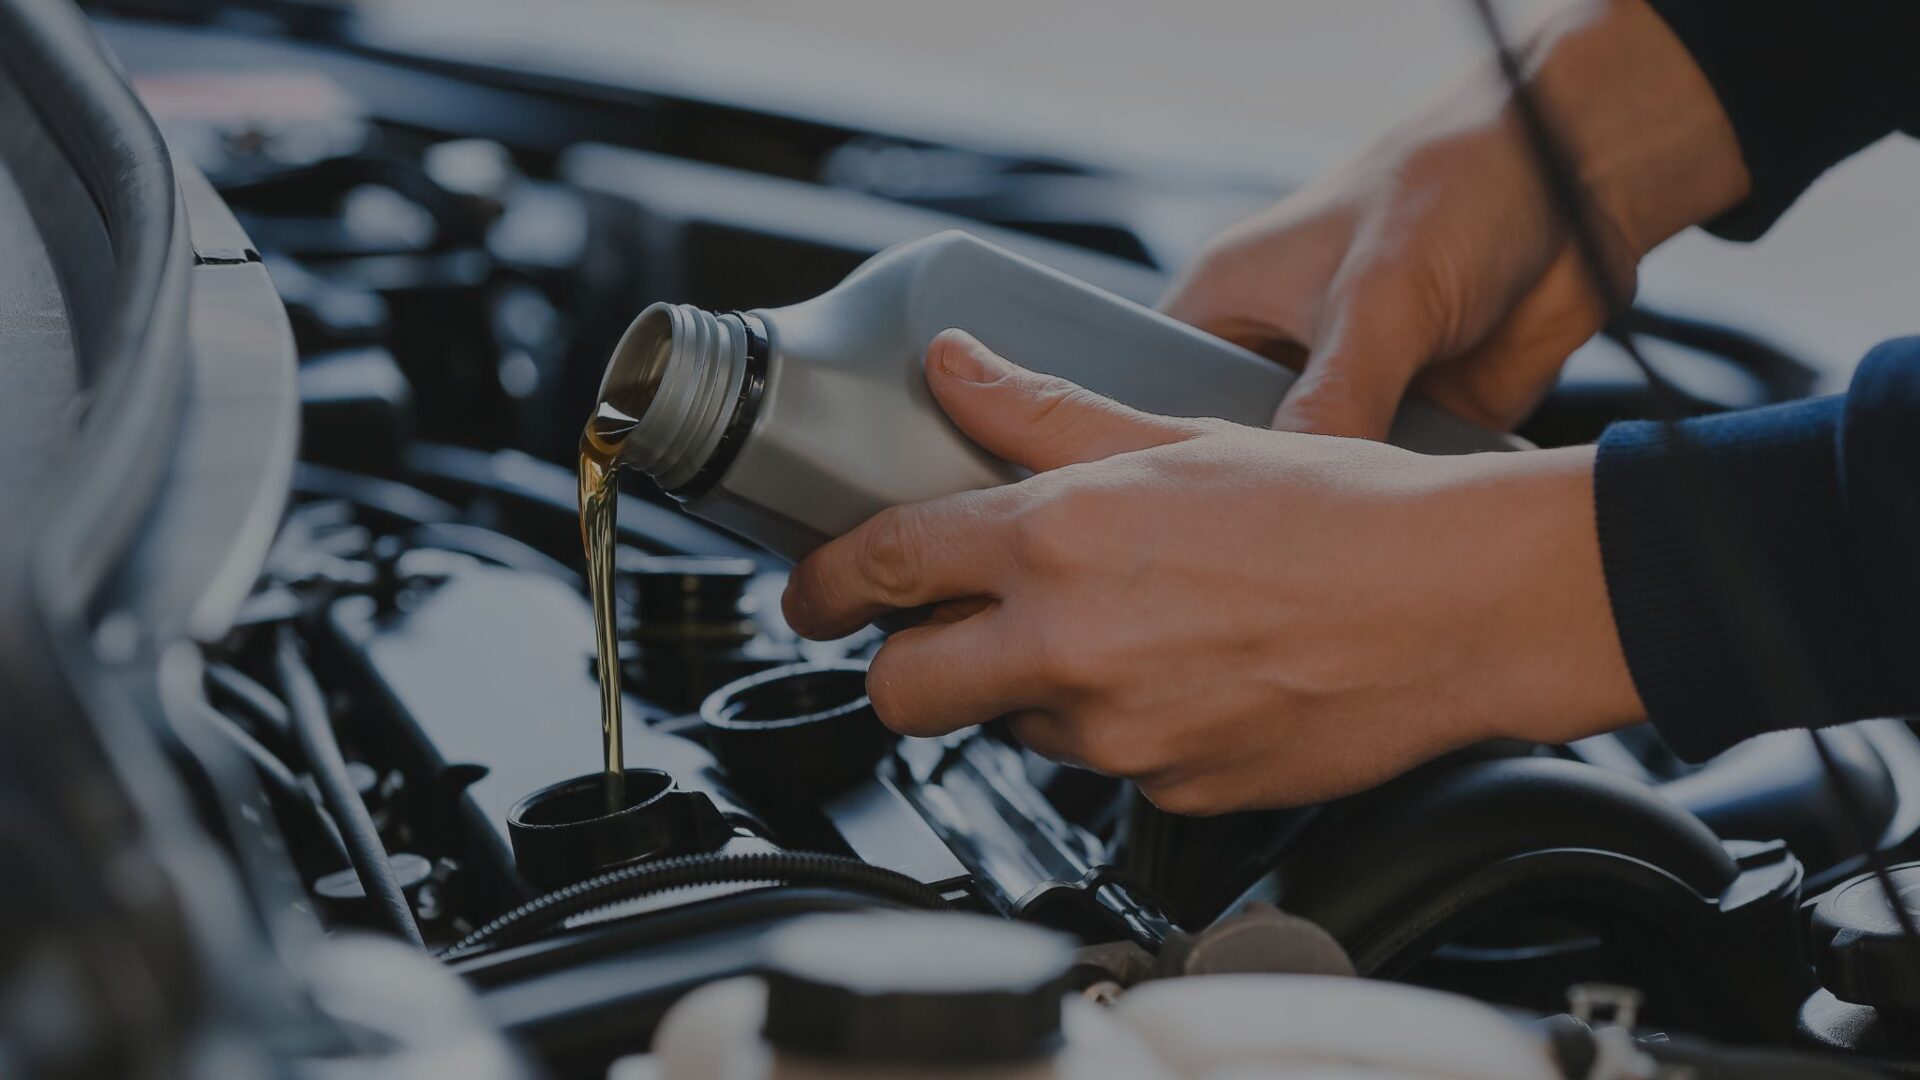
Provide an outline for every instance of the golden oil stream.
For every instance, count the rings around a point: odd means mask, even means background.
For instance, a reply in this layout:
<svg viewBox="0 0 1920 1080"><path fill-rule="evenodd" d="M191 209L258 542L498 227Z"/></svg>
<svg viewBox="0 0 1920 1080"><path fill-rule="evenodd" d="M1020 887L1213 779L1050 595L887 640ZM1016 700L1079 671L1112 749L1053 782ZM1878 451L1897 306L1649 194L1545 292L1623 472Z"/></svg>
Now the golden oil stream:
<svg viewBox="0 0 1920 1080"><path fill-rule="evenodd" d="M617 535L618 459L622 443L637 421L602 402L580 438L578 466L578 499L590 597L594 614L607 804L609 814L625 807L625 788L620 663L614 595L614 566Z"/></svg>

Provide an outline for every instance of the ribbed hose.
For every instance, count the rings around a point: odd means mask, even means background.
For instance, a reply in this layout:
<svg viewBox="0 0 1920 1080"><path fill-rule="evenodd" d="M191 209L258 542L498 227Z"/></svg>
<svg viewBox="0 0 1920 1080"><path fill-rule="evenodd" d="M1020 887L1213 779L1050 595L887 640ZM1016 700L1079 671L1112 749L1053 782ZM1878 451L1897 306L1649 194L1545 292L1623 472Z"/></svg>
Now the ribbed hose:
<svg viewBox="0 0 1920 1080"><path fill-rule="evenodd" d="M483 925L441 954L442 959L455 960L486 945L503 947L521 942L574 916L656 893L715 884L773 882L797 885L849 888L912 907L933 910L948 910L949 903L935 890L904 874L842 856L793 852L766 852L728 855L694 855L626 867L588 879L533 899Z"/></svg>

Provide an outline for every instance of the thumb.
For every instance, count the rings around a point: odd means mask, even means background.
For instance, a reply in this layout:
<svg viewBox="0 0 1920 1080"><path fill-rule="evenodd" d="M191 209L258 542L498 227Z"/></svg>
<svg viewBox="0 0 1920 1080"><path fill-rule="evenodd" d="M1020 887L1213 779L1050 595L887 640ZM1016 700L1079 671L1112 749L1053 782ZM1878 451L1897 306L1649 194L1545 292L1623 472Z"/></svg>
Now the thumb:
<svg viewBox="0 0 1920 1080"><path fill-rule="evenodd" d="M1350 298L1336 309L1297 379L1277 409L1273 427L1278 429L1379 440L1385 439L1413 377L1428 351L1427 339L1404 313L1408 307L1397 303L1356 304ZM1373 289L1359 295L1390 299Z"/></svg>
<svg viewBox="0 0 1920 1080"><path fill-rule="evenodd" d="M938 335L928 347L925 366L928 385L945 412L961 431L991 454L1036 472L1184 440L1200 430L1195 422L1140 412L1060 378L1021 368L1000 357L966 332L951 328Z"/></svg>

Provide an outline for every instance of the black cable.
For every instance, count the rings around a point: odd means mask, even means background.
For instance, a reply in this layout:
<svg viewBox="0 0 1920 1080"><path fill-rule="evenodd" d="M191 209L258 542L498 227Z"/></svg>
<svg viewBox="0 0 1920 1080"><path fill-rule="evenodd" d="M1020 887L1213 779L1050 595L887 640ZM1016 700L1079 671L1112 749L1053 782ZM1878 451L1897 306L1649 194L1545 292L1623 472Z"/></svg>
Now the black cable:
<svg viewBox="0 0 1920 1080"><path fill-rule="evenodd" d="M951 906L936 890L906 875L848 857L809 852L758 852L754 853L693 855L621 868L535 898L482 925L441 954L442 959L454 961L485 946L502 947L519 943L571 917L656 893L707 885L776 882L797 885L846 887L915 908L944 911Z"/></svg>
<svg viewBox="0 0 1920 1080"><path fill-rule="evenodd" d="M1766 404L1779 403L1804 397L1817 387L1820 372L1803 358L1751 332L1715 320L1636 304L1620 317L1622 325L1636 335L1653 338L1718 357L1760 384Z"/></svg>
<svg viewBox="0 0 1920 1080"><path fill-rule="evenodd" d="M300 653L296 637L291 628L282 628L276 650L276 669L294 727L323 800L341 830L349 859L373 908L397 935L424 949L424 941L376 827L351 778L328 717L321 691Z"/></svg>
<svg viewBox="0 0 1920 1080"><path fill-rule="evenodd" d="M1728 606L1733 634L1763 692L1760 696L1776 729L1806 728L1842 810L1864 841L1867 860L1920 968L1920 927L1898 897L1879 844L1847 780L1818 729L1835 721L1796 644L1792 621L1777 590L1762 572L1750 539L1737 528L1737 510L1712 473L1711 460L1681 424L1675 405L1684 395L1641 354L1625 318L1630 302L1611 277L1578 175L1527 82L1518 57L1511 48L1491 0L1469 0L1491 44L1549 200L1564 219L1584 269L1608 316L1604 333L1628 355L1648 383L1655 406L1655 417L1672 457L1674 485L1686 493L1677 508L1710 556L1703 560L1712 588Z"/></svg>

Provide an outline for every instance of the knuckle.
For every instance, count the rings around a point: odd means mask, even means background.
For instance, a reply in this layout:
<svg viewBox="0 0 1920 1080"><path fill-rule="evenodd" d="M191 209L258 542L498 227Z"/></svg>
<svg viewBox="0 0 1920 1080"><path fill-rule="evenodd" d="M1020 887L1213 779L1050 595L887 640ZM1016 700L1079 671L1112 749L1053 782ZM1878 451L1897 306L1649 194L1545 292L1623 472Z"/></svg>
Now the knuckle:
<svg viewBox="0 0 1920 1080"><path fill-rule="evenodd" d="M1029 421L1043 425L1056 424L1068 417L1078 407L1085 405L1096 396L1076 384L1051 376L1036 376L1031 392Z"/></svg>
<svg viewBox="0 0 1920 1080"><path fill-rule="evenodd" d="M1077 435L1102 418L1112 415L1118 408L1115 402L1093 391L1059 378L1040 376L1031 392L1027 421L1032 428L1045 434L1047 438L1071 442Z"/></svg>
<svg viewBox="0 0 1920 1080"><path fill-rule="evenodd" d="M1090 519L1094 510L1090 496L1064 488L1021 510L1012 521L1011 540L1015 558L1024 566L1044 576L1070 575L1079 570L1086 556L1086 540L1090 533Z"/></svg>
<svg viewBox="0 0 1920 1080"><path fill-rule="evenodd" d="M882 602L906 604L917 581L918 530L910 516L897 507L882 511L872 519L863 531L856 555L864 573Z"/></svg>
<svg viewBox="0 0 1920 1080"><path fill-rule="evenodd" d="M1099 690L1108 680L1091 649L1079 634L1069 633L1056 628L1044 628L1035 633L1032 643L1032 659L1043 681L1070 696L1082 695Z"/></svg>

